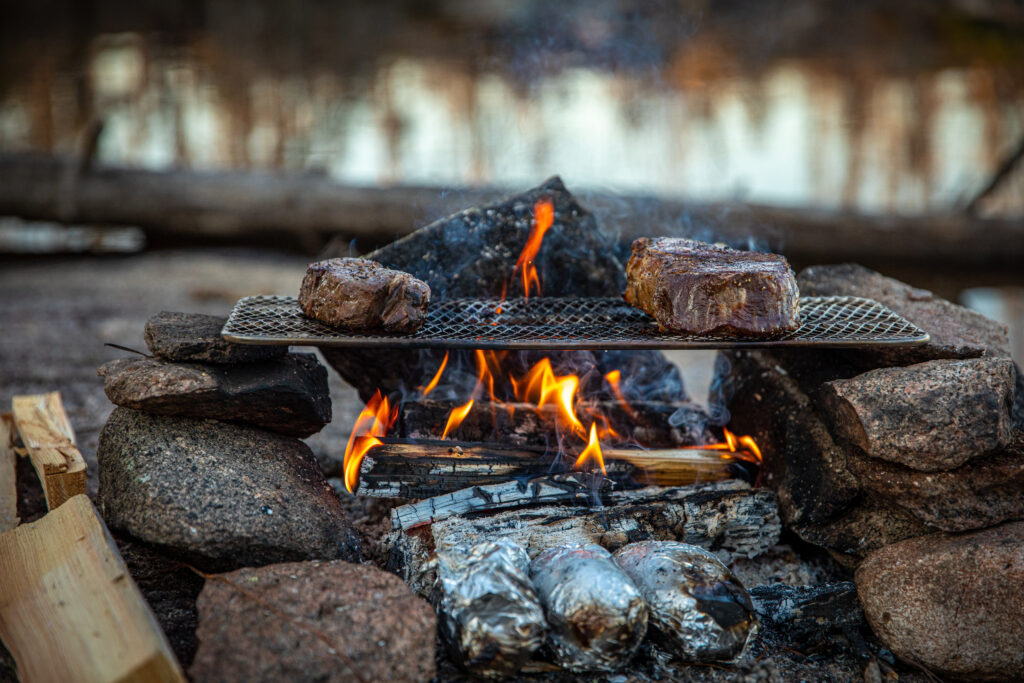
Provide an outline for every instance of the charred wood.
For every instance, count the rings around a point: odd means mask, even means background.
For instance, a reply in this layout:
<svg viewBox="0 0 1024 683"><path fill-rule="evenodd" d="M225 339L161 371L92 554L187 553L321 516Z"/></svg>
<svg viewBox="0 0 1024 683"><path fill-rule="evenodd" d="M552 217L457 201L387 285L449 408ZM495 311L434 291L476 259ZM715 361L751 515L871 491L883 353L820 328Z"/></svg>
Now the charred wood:
<svg viewBox="0 0 1024 683"><path fill-rule="evenodd" d="M759 654L783 648L803 652L825 645L830 637L839 634L856 634L866 625L854 582L834 582L813 586L791 586L784 584L774 584L753 587L749 592L762 627L753 646L754 651Z"/></svg>
<svg viewBox="0 0 1024 683"><path fill-rule="evenodd" d="M476 518L457 516L418 529L393 531L386 539L389 554L389 569L399 574L417 591L426 597L434 583L435 571L428 560L436 550L473 546L482 541L501 537L521 545L532 558L547 548L564 545L596 543L612 552L629 543L646 540L677 540L709 549L726 563L736 556L755 557L776 543L781 531L775 494L767 490L750 488L744 481L731 480L710 484L669 488L650 487L631 491L611 492L605 498L603 507L582 509L578 506L552 505L504 512Z"/></svg>

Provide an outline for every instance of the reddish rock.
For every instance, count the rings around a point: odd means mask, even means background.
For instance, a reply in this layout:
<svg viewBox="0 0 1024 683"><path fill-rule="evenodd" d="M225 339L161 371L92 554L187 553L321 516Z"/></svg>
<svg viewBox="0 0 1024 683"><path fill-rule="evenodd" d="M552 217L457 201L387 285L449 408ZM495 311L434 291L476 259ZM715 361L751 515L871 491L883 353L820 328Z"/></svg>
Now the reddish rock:
<svg viewBox="0 0 1024 683"><path fill-rule="evenodd" d="M847 461L850 469L859 480L862 487L888 502L904 509L926 524L940 530L954 532L984 528L1007 521L1024 519L1024 434L1018 432L1016 441L1012 446L995 454L975 459L956 469L942 472L926 473L860 455L851 455Z"/></svg>
<svg viewBox="0 0 1024 683"><path fill-rule="evenodd" d="M248 424L299 438L307 437L321 430L331 420L331 404L326 370L312 354L290 354L274 360L234 365L217 365L190 363L171 363L153 359L121 359L103 365L99 370L107 397L115 404L153 414L214 419Z"/></svg>
<svg viewBox="0 0 1024 683"><path fill-rule="evenodd" d="M261 681L324 682L347 681L428 681L435 675L435 614L428 603L415 595L398 577L369 565L350 564L340 561L313 561L240 569L207 581L198 600L198 650L189 673L196 682Z"/></svg>
<svg viewBox="0 0 1024 683"><path fill-rule="evenodd" d="M891 545L871 554L859 567L854 577L866 617L879 638L902 659L941 675L975 679L1020 680L1024 678L1024 522L1012 522L993 528L960 535L937 533Z"/></svg>
<svg viewBox="0 0 1024 683"><path fill-rule="evenodd" d="M1015 370L1010 358L992 358L938 360L906 367L877 369L849 379L826 382L823 392L835 433L871 456L923 471L936 471L956 468L973 458L1006 446L1011 440L1011 413L1014 394Z"/></svg>

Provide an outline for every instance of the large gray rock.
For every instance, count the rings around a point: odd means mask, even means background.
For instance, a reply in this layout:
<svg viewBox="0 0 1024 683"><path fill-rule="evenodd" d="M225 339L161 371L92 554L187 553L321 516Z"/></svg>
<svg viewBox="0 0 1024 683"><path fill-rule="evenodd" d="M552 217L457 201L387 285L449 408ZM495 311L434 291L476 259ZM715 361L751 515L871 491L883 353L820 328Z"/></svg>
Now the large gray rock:
<svg viewBox="0 0 1024 683"><path fill-rule="evenodd" d="M357 558L358 541L340 502L318 469L315 458L302 441L257 429L209 420L155 416L121 407L115 409L101 432L98 449L100 502L106 524L144 541L175 550L179 554L211 566L258 565L300 559Z"/></svg>
<svg viewBox="0 0 1024 683"><path fill-rule="evenodd" d="M284 346L266 346L229 343L220 335L227 318L202 314L164 311L150 318L145 327L144 335L147 345L152 353L165 360L180 362L196 362L229 364L254 362L283 356L289 349Z"/></svg>
<svg viewBox="0 0 1024 683"><path fill-rule="evenodd" d="M958 467L972 458L1006 446L1011 441L1011 415L1014 392L1015 371L1011 359L994 357L960 360L938 360L900 368L880 368L849 379L828 382L823 386L834 432L871 456L923 471L939 471Z"/></svg>
<svg viewBox="0 0 1024 683"><path fill-rule="evenodd" d="M903 365L943 358L968 358L982 356L1009 357L1010 351L1007 327L970 310L947 301L929 291L913 287L856 264L810 266L797 276L801 296L857 296L869 298L883 304L929 333L931 340L922 346L902 347L868 352L860 351L853 355L872 357L877 365Z"/></svg>
<svg viewBox="0 0 1024 683"><path fill-rule="evenodd" d="M933 534L891 545L871 554L859 567L854 577L867 619L878 636L897 656L940 675L977 679L1024 680L1024 522L1015 522L962 535Z"/></svg>
<svg viewBox="0 0 1024 683"><path fill-rule="evenodd" d="M1015 442L997 453L975 459L956 469L940 472L922 472L861 455L851 454L847 461L850 470L858 479L861 487L887 502L906 510L918 519L936 529L953 532L966 531L988 527L1007 521L1024 519L1024 434L1017 432Z"/></svg>
<svg viewBox="0 0 1024 683"><path fill-rule="evenodd" d="M198 651L189 673L196 682L261 681L324 682L345 681L428 681L435 675L435 616L429 604L411 592L398 577L369 565L314 561L241 569L207 581L198 600Z"/></svg>
<svg viewBox="0 0 1024 683"><path fill-rule="evenodd" d="M153 359L121 359L106 364L99 369L107 396L114 404L154 414L215 419L249 424L298 438L307 437L321 430L331 419L331 406L326 370L312 354L291 354L274 360L236 365L222 365L171 363Z"/></svg>

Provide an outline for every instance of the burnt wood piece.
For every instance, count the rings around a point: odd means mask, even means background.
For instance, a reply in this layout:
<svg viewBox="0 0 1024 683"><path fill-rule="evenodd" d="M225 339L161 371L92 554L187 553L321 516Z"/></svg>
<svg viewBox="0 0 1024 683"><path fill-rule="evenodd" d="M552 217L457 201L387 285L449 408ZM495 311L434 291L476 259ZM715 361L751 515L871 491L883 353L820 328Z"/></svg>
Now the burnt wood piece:
<svg viewBox="0 0 1024 683"><path fill-rule="evenodd" d="M410 443L389 439L367 454L362 464L357 495L377 497L429 498L468 488L503 483L513 479L525 480L557 473L552 458L540 450L514 449L495 444L475 444L440 441ZM722 457L722 451L698 449L648 449L603 449L608 477L621 487L651 484L675 486L726 479L744 473L739 465ZM572 462L565 458L559 465L563 471L571 467Z"/></svg>
<svg viewBox="0 0 1024 683"><path fill-rule="evenodd" d="M666 488L656 487L609 493L605 498L603 507L589 508L567 505L553 505L509 511L476 518L458 516L410 531L394 531L384 539L389 552L388 568L397 573L417 592L427 596L434 584L435 572L429 561L435 550L471 546L485 539L505 538L523 547L532 558L547 548L562 545L596 543L613 552L628 543L645 540L677 540L709 549L727 564L735 556L755 557L777 543L781 529L775 495L766 489L751 489L744 481L730 480L711 484Z"/></svg>
<svg viewBox="0 0 1024 683"><path fill-rule="evenodd" d="M677 404L642 401L629 402L628 407L615 400L604 400L591 404L585 404L576 412L587 430L593 420L601 427L606 425L599 416L603 416L619 436L610 436L605 441L624 444L638 443L651 448L670 448L696 445L712 441L713 437L707 426L708 416L698 404L687 402ZM478 400L464 420L451 434L458 438L469 442L498 440L513 446L558 449L558 406L548 405L538 410L535 405L520 403L500 404ZM400 436L412 439L431 439L441 436L451 411L465 401L435 401L427 399L403 404L397 432Z"/></svg>
<svg viewBox="0 0 1024 683"><path fill-rule="evenodd" d="M799 325L799 296L795 276L787 261L780 255L743 251L683 238L645 238L633 241L631 257L627 265L626 301L656 318L660 331L693 334L762 337L796 329Z"/></svg>
<svg viewBox="0 0 1024 683"><path fill-rule="evenodd" d="M854 582L841 581L811 586L790 586L782 583L752 587L750 596L762 627L752 647L755 654L769 653L783 648L803 652L827 644L828 637L838 634L858 634L866 625Z"/></svg>
<svg viewBox="0 0 1024 683"><path fill-rule="evenodd" d="M310 265L303 280L298 298L304 314L332 326L355 330L378 329L403 333L413 332L423 325L430 297L430 288L423 282L404 272L387 268L372 260L357 258L337 258L316 262Z"/></svg>

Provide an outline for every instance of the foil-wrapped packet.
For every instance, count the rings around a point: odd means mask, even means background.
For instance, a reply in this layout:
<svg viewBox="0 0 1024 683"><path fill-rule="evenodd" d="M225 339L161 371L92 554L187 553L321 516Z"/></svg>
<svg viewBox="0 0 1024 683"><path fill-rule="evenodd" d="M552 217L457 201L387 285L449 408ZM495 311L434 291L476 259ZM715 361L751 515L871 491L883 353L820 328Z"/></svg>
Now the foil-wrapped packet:
<svg viewBox="0 0 1024 683"><path fill-rule="evenodd" d="M757 622L749 594L728 568L713 555L700 547L673 541L646 541L626 545L614 554L616 561L633 580L648 604L652 638L673 655L692 661L730 660L740 655Z"/></svg>
<svg viewBox="0 0 1024 683"><path fill-rule="evenodd" d="M543 643L546 627L543 609L528 576L530 559L521 547L508 540L478 543L467 550L455 549L437 552L437 579L434 596L441 634L454 660L469 672L485 678L499 678L516 673Z"/></svg>
<svg viewBox="0 0 1024 683"><path fill-rule="evenodd" d="M557 663L564 668L574 671L613 670L624 664L637 650L647 630L647 608L639 590L615 562L609 552L600 546L591 544L557 547L546 550L536 557L531 566L531 576L545 610L549 627L548 640Z"/></svg>

